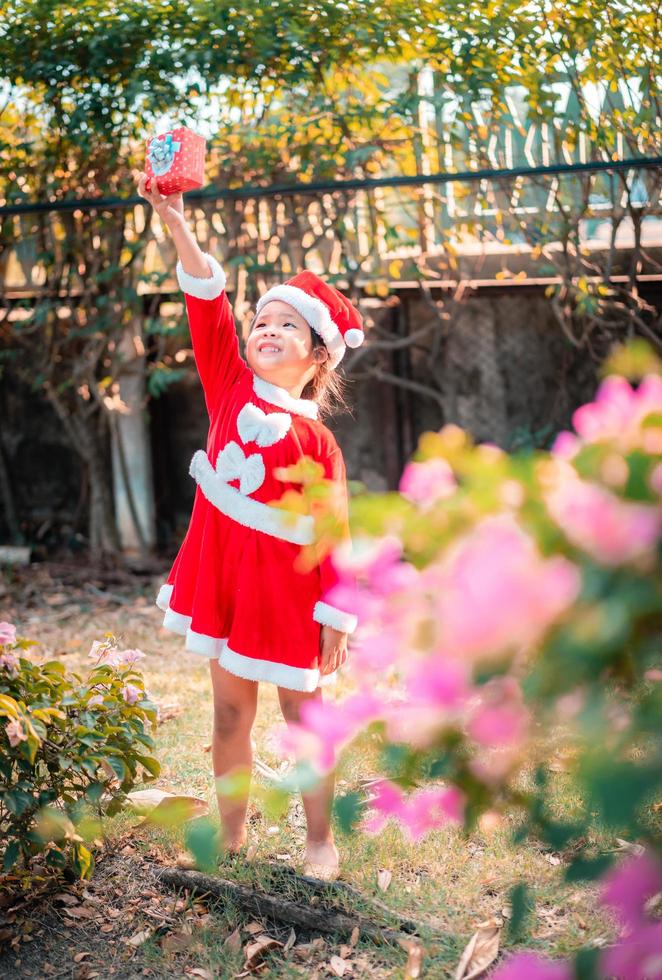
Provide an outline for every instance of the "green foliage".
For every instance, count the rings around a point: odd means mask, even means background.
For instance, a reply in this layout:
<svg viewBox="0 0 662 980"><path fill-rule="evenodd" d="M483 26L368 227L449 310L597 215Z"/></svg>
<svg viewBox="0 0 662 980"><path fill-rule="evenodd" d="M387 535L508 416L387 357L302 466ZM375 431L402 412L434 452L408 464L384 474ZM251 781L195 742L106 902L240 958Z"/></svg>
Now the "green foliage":
<svg viewBox="0 0 662 980"><path fill-rule="evenodd" d="M135 782L151 780L159 774L159 764L153 756L151 729L156 719L156 710L145 691L142 676L131 664L120 660L96 663L85 676L66 673L62 663L54 660L38 665L25 654L32 642L22 639L0 646L0 857L5 873L41 854L46 866L55 869L71 868L80 878L91 875L95 862L88 843L99 834L101 816L115 814ZM101 653L110 649L111 641L106 641Z"/></svg>

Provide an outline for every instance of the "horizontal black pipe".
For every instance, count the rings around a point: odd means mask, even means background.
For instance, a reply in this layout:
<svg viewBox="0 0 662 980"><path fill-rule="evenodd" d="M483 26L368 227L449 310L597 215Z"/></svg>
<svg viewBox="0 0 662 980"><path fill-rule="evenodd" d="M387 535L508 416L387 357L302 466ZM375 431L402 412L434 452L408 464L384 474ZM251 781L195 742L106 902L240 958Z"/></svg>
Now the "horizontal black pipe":
<svg viewBox="0 0 662 980"><path fill-rule="evenodd" d="M239 188L220 188L209 186L203 189L186 193L184 197L187 202L224 199L228 200L282 195L305 194L386 187L418 186L456 182L469 182L524 177L571 174L587 172L619 171L637 168L653 168L662 166L662 156L567 164L558 163L548 166L485 169L477 171L443 172L427 175L366 178L293 184L260 186L251 185ZM40 212L83 210L104 210L132 207L144 201L139 195L128 198L117 197L68 199L44 203L17 203L0 207L0 216Z"/></svg>

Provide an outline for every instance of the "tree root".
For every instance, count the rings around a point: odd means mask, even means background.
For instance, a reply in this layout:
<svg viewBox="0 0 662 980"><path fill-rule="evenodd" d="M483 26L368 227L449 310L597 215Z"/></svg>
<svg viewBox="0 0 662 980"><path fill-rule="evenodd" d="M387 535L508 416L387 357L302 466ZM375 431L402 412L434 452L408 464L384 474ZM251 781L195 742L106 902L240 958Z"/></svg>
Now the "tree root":
<svg viewBox="0 0 662 980"><path fill-rule="evenodd" d="M302 904L277 895L273 895L218 877L187 869L163 868L156 871L157 879L166 886L185 889L221 900L230 900L254 917L266 917L310 931L337 935L349 938L356 927L361 935L378 943L409 945L413 934L382 926L360 915L350 915L332 907L316 908L310 904ZM303 883L307 884L307 879L301 878ZM325 881L318 885L329 885ZM309 879L315 883L318 879Z"/></svg>

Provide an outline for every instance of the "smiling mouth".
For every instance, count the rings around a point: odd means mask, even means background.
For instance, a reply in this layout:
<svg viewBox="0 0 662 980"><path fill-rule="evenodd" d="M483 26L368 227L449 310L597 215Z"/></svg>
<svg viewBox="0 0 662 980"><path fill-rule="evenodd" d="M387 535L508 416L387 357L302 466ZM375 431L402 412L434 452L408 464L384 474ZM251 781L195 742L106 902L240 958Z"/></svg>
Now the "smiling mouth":
<svg viewBox="0 0 662 980"><path fill-rule="evenodd" d="M258 347L258 352L272 352L276 353L280 352L280 348L274 345L268 344L263 344Z"/></svg>

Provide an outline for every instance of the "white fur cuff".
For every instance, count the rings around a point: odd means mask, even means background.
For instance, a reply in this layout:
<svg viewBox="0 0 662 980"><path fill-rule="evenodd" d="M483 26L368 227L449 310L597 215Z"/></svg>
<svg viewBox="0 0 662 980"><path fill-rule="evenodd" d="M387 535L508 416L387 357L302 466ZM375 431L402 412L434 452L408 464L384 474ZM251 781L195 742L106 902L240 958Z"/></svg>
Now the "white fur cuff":
<svg viewBox="0 0 662 980"><path fill-rule="evenodd" d="M313 615L313 619L322 625L326 625L343 632L350 634L354 632L358 624L358 620L356 616L345 612L322 601L318 601L314 608Z"/></svg>
<svg viewBox="0 0 662 980"><path fill-rule="evenodd" d="M213 275L209 278L195 277L184 271L181 260L177 261L176 270L177 280L183 292L198 299L213 300L222 294L226 285L226 277L222 268L216 259L207 253L202 253Z"/></svg>

